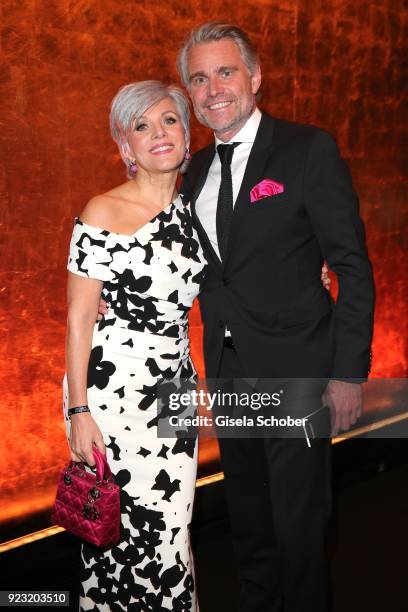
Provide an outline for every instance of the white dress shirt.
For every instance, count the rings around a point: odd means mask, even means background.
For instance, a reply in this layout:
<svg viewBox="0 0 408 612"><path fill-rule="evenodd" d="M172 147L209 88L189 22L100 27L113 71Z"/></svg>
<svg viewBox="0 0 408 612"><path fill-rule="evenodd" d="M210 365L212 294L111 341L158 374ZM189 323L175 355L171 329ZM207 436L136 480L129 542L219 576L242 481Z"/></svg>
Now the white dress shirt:
<svg viewBox="0 0 408 612"><path fill-rule="evenodd" d="M216 254L220 257L216 229L216 214L218 198L218 194L221 181L221 163L217 151L212 162L204 185L196 201L195 206L196 213L203 227ZM215 135L215 148L220 144L230 144L234 142L239 142L242 144L235 148L231 164L231 168L233 191L233 206L234 206L242 183L248 159L258 130L262 115L261 111L257 107L241 129L231 140L226 143L220 140ZM225 336L230 336L230 330L226 327L225 332Z"/></svg>
<svg viewBox="0 0 408 612"><path fill-rule="evenodd" d="M219 189L221 181L221 163L217 151L208 172L206 181L196 202L195 207L196 213L203 227L207 234L211 244L219 258L220 258L216 229L216 213ZM260 110L256 108L245 124L241 129L228 143L224 143L215 136L215 148L219 144L229 144L236 142L243 143L235 148L231 164L231 169L233 188L233 206L235 204L243 179L248 159L253 145L262 115Z"/></svg>

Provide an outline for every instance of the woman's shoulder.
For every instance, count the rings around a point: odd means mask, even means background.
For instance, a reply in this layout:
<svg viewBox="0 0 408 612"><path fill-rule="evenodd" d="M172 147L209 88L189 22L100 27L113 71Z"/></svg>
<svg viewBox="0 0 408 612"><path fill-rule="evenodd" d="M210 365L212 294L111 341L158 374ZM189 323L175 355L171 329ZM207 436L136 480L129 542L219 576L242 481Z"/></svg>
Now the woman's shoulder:
<svg viewBox="0 0 408 612"><path fill-rule="evenodd" d="M92 197L88 202L80 214L80 220L88 225L98 227L109 227L115 219L115 211L117 202L116 198L109 192Z"/></svg>
<svg viewBox="0 0 408 612"><path fill-rule="evenodd" d="M111 189L105 193L92 197L84 208L79 218L81 222L87 225L100 228L105 228L108 232L119 233L127 233L127 224L128 206L131 201L129 194L128 182Z"/></svg>

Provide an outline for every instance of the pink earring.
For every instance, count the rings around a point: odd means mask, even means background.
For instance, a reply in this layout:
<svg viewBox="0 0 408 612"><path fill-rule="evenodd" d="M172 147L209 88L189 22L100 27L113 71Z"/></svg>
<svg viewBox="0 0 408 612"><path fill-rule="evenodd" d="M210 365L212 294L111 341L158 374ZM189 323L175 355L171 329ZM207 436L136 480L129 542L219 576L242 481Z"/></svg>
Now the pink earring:
<svg viewBox="0 0 408 612"><path fill-rule="evenodd" d="M185 154L184 158L186 161L190 161L192 157L189 151L189 148L187 148Z"/></svg>
<svg viewBox="0 0 408 612"><path fill-rule="evenodd" d="M131 174L135 174L137 173L138 167L136 163L136 161L130 161L129 166L129 170Z"/></svg>

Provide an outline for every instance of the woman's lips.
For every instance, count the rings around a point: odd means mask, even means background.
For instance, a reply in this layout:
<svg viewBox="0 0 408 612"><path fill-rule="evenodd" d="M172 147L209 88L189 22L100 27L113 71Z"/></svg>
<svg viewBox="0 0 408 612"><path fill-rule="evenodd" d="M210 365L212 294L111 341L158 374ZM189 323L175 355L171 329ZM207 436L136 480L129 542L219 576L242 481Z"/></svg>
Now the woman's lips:
<svg viewBox="0 0 408 612"><path fill-rule="evenodd" d="M151 149L150 150L151 154L158 155L165 154L173 150L174 149L174 145L170 143L163 143L159 145L157 145Z"/></svg>

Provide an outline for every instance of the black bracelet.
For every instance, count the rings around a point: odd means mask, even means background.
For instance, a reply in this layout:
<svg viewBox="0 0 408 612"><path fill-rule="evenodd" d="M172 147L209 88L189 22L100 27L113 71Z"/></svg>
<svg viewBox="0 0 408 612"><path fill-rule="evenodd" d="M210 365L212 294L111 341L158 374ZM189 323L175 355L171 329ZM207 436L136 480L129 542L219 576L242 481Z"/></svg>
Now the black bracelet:
<svg viewBox="0 0 408 612"><path fill-rule="evenodd" d="M84 413L86 412L90 412L90 410L88 406L86 405L81 406L75 407L68 409L68 416L70 417L74 414Z"/></svg>

